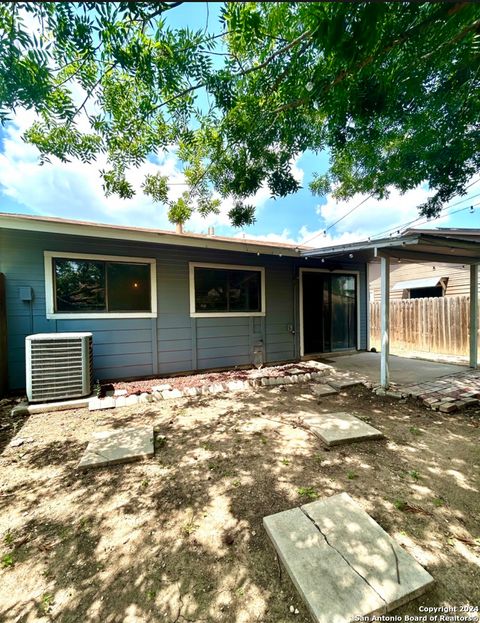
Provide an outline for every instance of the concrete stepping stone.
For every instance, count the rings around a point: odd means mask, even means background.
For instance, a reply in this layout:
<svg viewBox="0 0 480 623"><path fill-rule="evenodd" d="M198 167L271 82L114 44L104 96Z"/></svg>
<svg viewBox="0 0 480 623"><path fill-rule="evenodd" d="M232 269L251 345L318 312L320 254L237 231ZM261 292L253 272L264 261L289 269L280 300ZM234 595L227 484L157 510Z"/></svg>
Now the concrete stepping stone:
<svg viewBox="0 0 480 623"><path fill-rule="evenodd" d="M154 432L152 427L140 427L106 431L93 433L90 441L77 467L83 469L106 466L148 458L154 456Z"/></svg>
<svg viewBox="0 0 480 623"><path fill-rule="evenodd" d="M358 386L363 384L362 380L355 379L351 379L341 380L332 379L327 382L333 387L339 390L344 389L351 387Z"/></svg>
<svg viewBox="0 0 480 623"><path fill-rule="evenodd" d="M426 571L387 534L378 524L345 493L263 518L264 527L289 575L309 610L315 623L349 623L357 618L384 614L420 595L428 589L434 581L430 574Z"/></svg>
<svg viewBox="0 0 480 623"><path fill-rule="evenodd" d="M332 413L309 415L302 416L303 422L308 425L313 432L319 436L326 445L331 446L350 443L359 441L372 440L383 438L384 436L381 432L358 418L348 413L342 412Z"/></svg>
<svg viewBox="0 0 480 623"><path fill-rule="evenodd" d="M320 397L337 394L339 392L328 384L319 384L312 387L312 391L315 396Z"/></svg>

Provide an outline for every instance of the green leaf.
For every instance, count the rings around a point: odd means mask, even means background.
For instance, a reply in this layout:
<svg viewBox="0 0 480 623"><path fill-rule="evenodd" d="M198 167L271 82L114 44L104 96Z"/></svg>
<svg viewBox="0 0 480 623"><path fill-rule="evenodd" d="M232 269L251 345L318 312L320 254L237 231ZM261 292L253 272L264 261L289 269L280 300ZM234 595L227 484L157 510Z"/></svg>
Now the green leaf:
<svg viewBox="0 0 480 623"><path fill-rule="evenodd" d="M422 215L437 216L452 197L465 194L472 177L480 171L480 38L476 24L480 18L480 4L474 3L411 3L225 3L208 30L172 26L169 17L178 3L123 2L101 3L0 3L0 123L5 124L19 108L34 110L38 118L24 138L38 148L40 164L55 156L64 162L74 159L93 164L99 155L108 160L110 169L102 172L104 191L127 199L135 194L128 180L129 170L152 160L152 155L164 156L174 145L187 181L188 196L169 205L170 218L184 223L195 210L203 216L218 211L220 198L236 201L230 215L232 225L241 226L254 223L255 211L248 201L261 187L268 186L274 198L298 192L300 187L289 164L307 150L329 153L329 168L308 181L312 193L347 199L361 192L381 199L394 187L402 193L422 185L430 187L431 197L417 208ZM143 191L155 201L168 204L167 180L152 173L144 179ZM40 30L26 26L32 23L43 23Z"/></svg>

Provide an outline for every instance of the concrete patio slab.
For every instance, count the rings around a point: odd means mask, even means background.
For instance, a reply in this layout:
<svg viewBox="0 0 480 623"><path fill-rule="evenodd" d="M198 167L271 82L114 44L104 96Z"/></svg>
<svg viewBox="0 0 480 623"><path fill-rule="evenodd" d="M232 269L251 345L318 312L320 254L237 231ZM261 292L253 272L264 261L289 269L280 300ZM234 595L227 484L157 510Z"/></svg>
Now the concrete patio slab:
<svg viewBox="0 0 480 623"><path fill-rule="evenodd" d="M360 441L380 439L384 437L381 432L358 418L348 413L342 412L334 413L308 415L302 416L303 422L308 425L311 430L319 436L326 445L331 446L350 443Z"/></svg>
<svg viewBox="0 0 480 623"><path fill-rule="evenodd" d="M363 510L345 493L263 518L264 527L289 575L313 617L315 623L349 623L356 619L386 613L423 593L433 584L433 578L408 554Z"/></svg>
<svg viewBox="0 0 480 623"><path fill-rule="evenodd" d="M390 380L398 385L429 382L443 376L465 371L465 366L455 365L391 355L389 356ZM328 360L335 369L354 372L374 383L378 383L380 378L380 353L364 352L359 352L352 354L328 354Z"/></svg>
<svg viewBox="0 0 480 623"><path fill-rule="evenodd" d="M110 431L105 431L94 433L78 465L78 468L84 469L111 465L138 460L154 456L154 432L152 427L140 427L138 428L133 428Z"/></svg>
<svg viewBox="0 0 480 623"><path fill-rule="evenodd" d="M434 582L432 576L411 556L406 552L345 492L337 495L302 506L302 510L311 519L327 541L354 570L358 575L362 577L385 602L388 612L425 592Z"/></svg>

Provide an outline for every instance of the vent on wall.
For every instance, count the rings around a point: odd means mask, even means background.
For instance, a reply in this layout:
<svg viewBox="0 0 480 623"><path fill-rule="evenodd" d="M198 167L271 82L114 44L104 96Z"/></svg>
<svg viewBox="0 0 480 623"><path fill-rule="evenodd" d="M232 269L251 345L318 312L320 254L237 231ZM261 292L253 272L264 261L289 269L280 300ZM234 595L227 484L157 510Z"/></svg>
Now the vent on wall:
<svg viewBox="0 0 480 623"><path fill-rule="evenodd" d="M92 390L93 378L92 351L92 333L54 333L52 334L37 334L26 337L26 363L27 397L30 402L48 401L82 397L90 394Z"/></svg>

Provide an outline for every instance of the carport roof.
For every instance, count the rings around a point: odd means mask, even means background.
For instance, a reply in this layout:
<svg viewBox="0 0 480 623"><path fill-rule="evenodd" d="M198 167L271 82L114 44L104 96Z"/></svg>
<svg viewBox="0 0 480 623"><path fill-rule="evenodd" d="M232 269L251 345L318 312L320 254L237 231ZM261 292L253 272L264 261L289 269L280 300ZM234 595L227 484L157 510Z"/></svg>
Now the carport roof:
<svg viewBox="0 0 480 623"><path fill-rule="evenodd" d="M302 255L306 257L315 257L327 259L344 257L364 261L370 261L377 257L385 256L417 262L437 262L471 264L480 263L480 229L465 230L445 229L437 230L408 230L398 236L374 240L370 240L303 251Z"/></svg>

